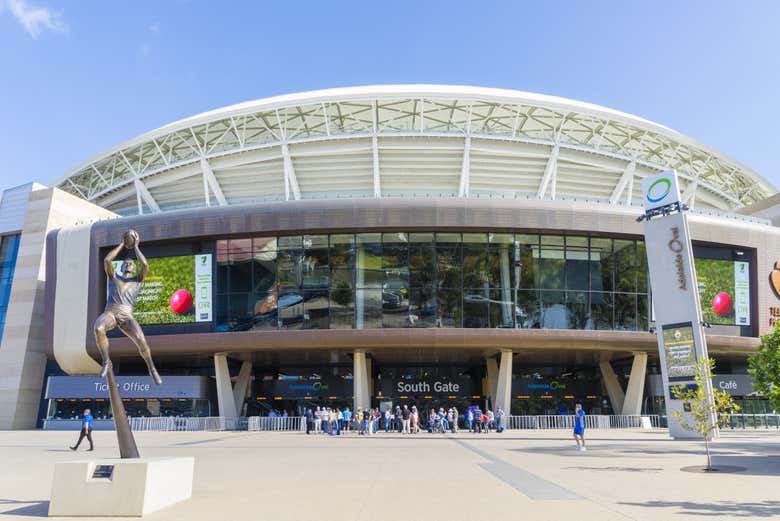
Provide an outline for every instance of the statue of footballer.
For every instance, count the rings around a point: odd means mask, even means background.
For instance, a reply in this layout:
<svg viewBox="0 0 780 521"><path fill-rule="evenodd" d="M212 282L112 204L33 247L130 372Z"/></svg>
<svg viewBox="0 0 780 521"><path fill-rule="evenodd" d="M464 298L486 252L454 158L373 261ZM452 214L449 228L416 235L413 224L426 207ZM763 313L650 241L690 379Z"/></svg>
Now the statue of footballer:
<svg viewBox="0 0 780 521"><path fill-rule="evenodd" d="M124 233L122 241L108 253L104 260L104 269L108 278L108 292L105 310L95 321L94 332L98 348L101 353L103 364L98 376L105 378L112 364L109 354L109 341L106 333L117 326L134 343L147 366L150 375L158 386L163 382L155 367L151 355L151 351L147 343L143 332L133 313L136 300L148 271L148 263L139 247L139 234L131 229ZM141 268L136 268L136 263L129 257L124 259L120 275L115 272L113 262L123 249L133 250Z"/></svg>

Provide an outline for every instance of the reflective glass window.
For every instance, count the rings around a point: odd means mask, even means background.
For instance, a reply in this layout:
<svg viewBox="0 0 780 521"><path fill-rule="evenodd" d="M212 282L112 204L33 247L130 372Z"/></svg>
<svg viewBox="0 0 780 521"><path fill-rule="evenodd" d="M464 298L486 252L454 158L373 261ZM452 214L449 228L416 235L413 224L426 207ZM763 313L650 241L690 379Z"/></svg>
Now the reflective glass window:
<svg viewBox="0 0 780 521"><path fill-rule="evenodd" d="M498 290L494 289L490 291L490 302L489 306L490 318L490 322L489 327L494 328L510 328L514 327L513 314L514 307L513 294L513 290L505 289Z"/></svg>
<svg viewBox="0 0 780 521"><path fill-rule="evenodd" d="M357 264L355 284L357 288L381 288L383 279L382 264L382 251L381 234L375 233L368 234L358 234L356 237L356 258Z"/></svg>
<svg viewBox="0 0 780 521"><path fill-rule="evenodd" d="M540 296L538 290L518 290L517 295L516 324L520 328L541 328L541 319Z"/></svg>
<svg viewBox="0 0 780 521"><path fill-rule="evenodd" d="M438 314L437 303L433 290L430 287L426 288L410 288L409 327L421 328L430 327L435 327Z"/></svg>
<svg viewBox="0 0 780 521"><path fill-rule="evenodd" d="M615 292L636 292L636 267L637 269L635 242L630 240L625 240L615 239L614 244L615 272Z"/></svg>
<svg viewBox="0 0 780 521"><path fill-rule="evenodd" d="M568 325L569 329L594 329L590 315L589 296L588 292L584 291L566 291L566 302Z"/></svg>
<svg viewBox="0 0 780 521"><path fill-rule="evenodd" d="M463 328L488 328L490 320L489 310L490 298L490 291L486 289L468 289L464 291L463 302Z"/></svg>
<svg viewBox="0 0 780 521"><path fill-rule="evenodd" d="M261 330L274 329L278 328L277 299L277 290L274 288L268 291L256 292L253 296L253 320L252 329L257 329Z"/></svg>
<svg viewBox="0 0 780 521"><path fill-rule="evenodd" d="M437 309L437 314L436 327L457 328L462 327L462 316L463 312L462 303L462 294L460 289L438 289L436 293Z"/></svg>
<svg viewBox="0 0 780 521"><path fill-rule="evenodd" d="M354 315L355 311L354 302L354 292L349 286L343 287L332 288L330 292L330 329L352 329L354 322Z"/></svg>
<svg viewBox="0 0 780 521"><path fill-rule="evenodd" d="M520 282L519 287L525 289L533 289L539 287L539 236L518 234L516 237L516 252L515 265L520 276Z"/></svg>
<svg viewBox="0 0 780 521"><path fill-rule="evenodd" d="M541 241L539 265L539 287L542 289L563 289L565 277L564 266L565 268L564 241L563 236L542 236Z"/></svg>
<svg viewBox="0 0 780 521"><path fill-rule="evenodd" d="M589 256L588 237L566 236L566 259L565 263L566 279L566 288L572 290L578 290L587 291L589 288Z"/></svg>
<svg viewBox="0 0 780 521"><path fill-rule="evenodd" d="M631 293L615 293L615 315L614 329L619 330L636 330L636 318L637 314L636 301L636 295Z"/></svg>
<svg viewBox="0 0 780 521"><path fill-rule="evenodd" d="M543 290L541 293L541 327L545 329L569 329L569 324L568 311L566 305L566 293L563 291L555 291Z"/></svg>
<svg viewBox="0 0 780 521"><path fill-rule="evenodd" d="M593 291L613 291L613 272L612 239L602 238L591 238L590 243L590 289Z"/></svg>
<svg viewBox="0 0 780 521"><path fill-rule="evenodd" d="M328 237L326 234L319 236L304 236L304 246L302 264L301 268L302 274L302 288L309 290L325 290L329 287L330 275Z"/></svg>
<svg viewBox="0 0 780 521"><path fill-rule="evenodd" d="M593 329L602 330L609 330L613 329L613 294L606 292L591 292L590 296L591 304L591 317L593 324Z"/></svg>
<svg viewBox="0 0 780 521"><path fill-rule="evenodd" d="M370 329L382 327L382 289L358 289L355 294L356 324L356 329Z"/></svg>
<svg viewBox="0 0 780 521"><path fill-rule="evenodd" d="M487 234L464 234L463 239L462 254L463 258L462 263L462 276L464 288L488 288L488 257Z"/></svg>
<svg viewBox="0 0 780 521"><path fill-rule="evenodd" d="M327 288L311 290L304 289L303 293L304 299L303 329L329 329L329 293Z"/></svg>

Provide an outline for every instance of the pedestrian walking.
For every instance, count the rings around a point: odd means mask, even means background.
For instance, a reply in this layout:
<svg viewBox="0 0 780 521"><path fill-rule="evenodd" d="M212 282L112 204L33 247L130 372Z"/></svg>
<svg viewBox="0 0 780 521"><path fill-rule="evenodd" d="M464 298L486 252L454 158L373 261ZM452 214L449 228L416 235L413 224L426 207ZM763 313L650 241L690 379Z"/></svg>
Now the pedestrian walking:
<svg viewBox="0 0 780 521"><path fill-rule="evenodd" d="M577 443L577 450L586 451L585 441L584 437L585 431L585 413L580 403L575 404L575 414L573 435L576 443Z"/></svg>
<svg viewBox="0 0 780 521"><path fill-rule="evenodd" d="M403 425L402 432L404 434L410 434L410 423L411 413L407 405L404 405L402 413L402 421Z"/></svg>
<svg viewBox="0 0 780 521"><path fill-rule="evenodd" d="M70 447L71 450L76 451L84 438L86 437L89 442L90 447L89 447L88 451L92 451L94 448L91 432L92 434L92 430L93 418L90 409L84 409L83 415L80 434L77 442L75 446Z"/></svg>

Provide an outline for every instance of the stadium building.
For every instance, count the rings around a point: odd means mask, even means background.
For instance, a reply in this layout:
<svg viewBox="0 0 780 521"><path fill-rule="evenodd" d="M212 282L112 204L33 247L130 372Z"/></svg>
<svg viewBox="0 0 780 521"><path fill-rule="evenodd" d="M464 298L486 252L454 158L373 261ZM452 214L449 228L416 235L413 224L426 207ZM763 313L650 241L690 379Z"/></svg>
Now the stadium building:
<svg viewBox="0 0 780 521"><path fill-rule="evenodd" d="M118 332L110 342L129 416L252 416L282 410L294 415L310 404L361 407L408 403L422 407L478 404L521 414L554 414L580 401L588 412L607 414L664 413L664 408L640 214L641 178L672 168L679 173L683 200L687 203L709 352L717 361L716 385L737 396L746 412L766 412L767 402L753 392L746 369L747 359L780 314L780 301L771 276L780 255L780 230L771 222L780 216L777 189L750 168L716 150L658 124L600 106L525 92L470 87L414 85L343 88L274 97L226 107L172 123L119 145L77 166L49 188L33 183L4 192L0 207L0 428L63 427L86 406L100 419L110 415L105 385L98 377L92 324L105 305L106 283L101 260L130 227L138 231L151 272L135 308L165 382L160 388L151 384L134 346Z"/></svg>

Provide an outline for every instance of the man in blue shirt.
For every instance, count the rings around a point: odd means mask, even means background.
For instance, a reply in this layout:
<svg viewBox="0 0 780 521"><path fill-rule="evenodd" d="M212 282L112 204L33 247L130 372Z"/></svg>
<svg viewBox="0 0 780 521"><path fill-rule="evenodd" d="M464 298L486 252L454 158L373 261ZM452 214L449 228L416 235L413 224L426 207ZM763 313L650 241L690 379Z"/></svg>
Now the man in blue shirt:
<svg viewBox="0 0 780 521"><path fill-rule="evenodd" d="M92 437L91 437L93 418L90 409L84 409L83 415L80 435L77 444L74 446L70 446L71 450L76 451L84 438L86 437L89 442L90 447L87 451L91 451L94 449Z"/></svg>
<svg viewBox="0 0 780 521"><path fill-rule="evenodd" d="M575 441L577 444L577 450L586 451L584 435L585 431L585 413L582 407L578 402L575 407L574 429L573 434Z"/></svg>

